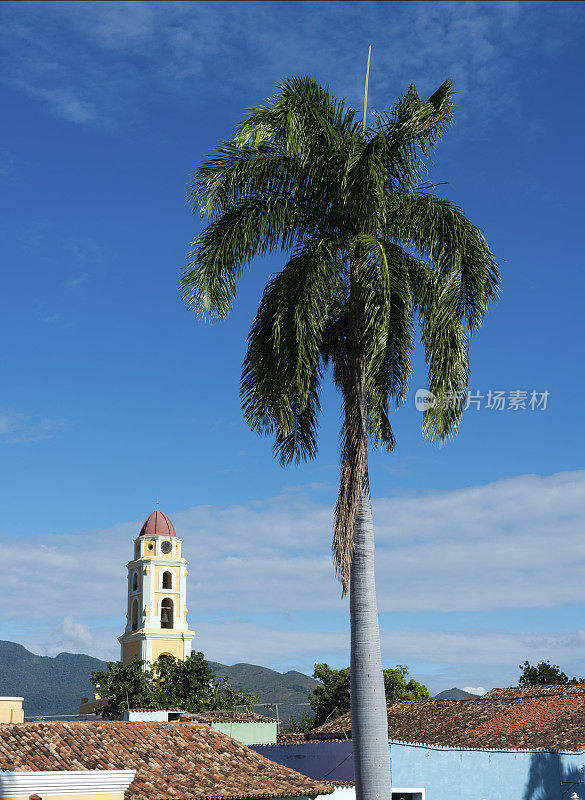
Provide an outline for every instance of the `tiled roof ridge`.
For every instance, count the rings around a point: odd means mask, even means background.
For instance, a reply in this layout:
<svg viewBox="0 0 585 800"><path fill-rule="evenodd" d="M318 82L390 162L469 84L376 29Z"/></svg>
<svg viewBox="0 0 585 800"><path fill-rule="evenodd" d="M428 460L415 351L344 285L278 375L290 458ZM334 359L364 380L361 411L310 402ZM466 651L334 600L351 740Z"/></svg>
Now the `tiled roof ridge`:
<svg viewBox="0 0 585 800"><path fill-rule="evenodd" d="M537 749L579 751L585 739L585 693L577 692L543 694L487 698L486 702L481 699L434 701L391 701L387 705L389 740L421 742L431 746L461 747L471 749L493 748L499 750ZM351 736L351 715L347 713L306 734L308 739L316 742Z"/></svg>
<svg viewBox="0 0 585 800"><path fill-rule="evenodd" d="M542 684L531 686L499 687L495 687L491 689L483 696L478 699L485 700L512 699L514 698L535 697L566 695L585 694L585 684Z"/></svg>
<svg viewBox="0 0 585 800"><path fill-rule="evenodd" d="M564 754L585 753L585 742L574 749L566 749L550 747L534 747L530 748L514 747L489 747L485 746L469 747L458 745L445 745L437 744L421 741L394 739L389 739L389 744L446 750L468 751L503 752L515 753L524 752L528 753L537 752L550 752Z"/></svg>
<svg viewBox="0 0 585 800"><path fill-rule="evenodd" d="M279 734L277 738L277 744L313 744L328 743L334 741L338 741L343 742L348 740L347 737L334 736L310 739L305 736L301 738L287 740L287 735L281 735ZM271 745L257 745L260 746L273 746Z"/></svg>
<svg viewBox="0 0 585 800"><path fill-rule="evenodd" d="M176 800L233 800L237 798L306 797L332 793L333 787L326 782L316 781L275 763L236 740L203 723L190 722L114 721L40 721L0 725L0 771L81 771L125 768L137 770L135 778L125 795L126 800L159 800L163 797L172 797Z"/></svg>
<svg viewBox="0 0 585 800"><path fill-rule="evenodd" d="M273 723L278 722L274 718L248 711L236 711L224 709L218 709L214 710L201 712L184 712L186 718L201 719L208 718L218 722L225 721L244 721L254 723Z"/></svg>
<svg viewBox="0 0 585 800"><path fill-rule="evenodd" d="M387 701L387 711L393 706L402 706L421 707L432 704L440 704L451 705L452 707L459 706L463 709L470 704L480 705L487 702L496 703L508 702L509 703L520 703L530 698L534 698L540 701L562 697L562 692L553 692L548 695L542 693L518 695L519 696L482 696L477 698L463 699L439 699L431 698L418 701L402 700L393 700ZM337 717L309 731L307 735L321 732L325 733L331 728L337 727L335 725L343 720L351 720L350 711L347 711ZM585 685L583 685L583 691L573 693L576 694L585 694Z"/></svg>

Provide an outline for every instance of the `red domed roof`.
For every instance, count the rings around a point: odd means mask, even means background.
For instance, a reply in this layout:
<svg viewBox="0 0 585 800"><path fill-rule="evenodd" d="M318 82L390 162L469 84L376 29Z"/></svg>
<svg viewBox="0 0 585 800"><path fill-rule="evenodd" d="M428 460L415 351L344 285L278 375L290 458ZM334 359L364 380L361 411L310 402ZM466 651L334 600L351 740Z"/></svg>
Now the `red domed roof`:
<svg viewBox="0 0 585 800"><path fill-rule="evenodd" d="M161 510L154 510L144 523L140 532L139 536L169 536L176 537L176 534L173 525L168 517Z"/></svg>

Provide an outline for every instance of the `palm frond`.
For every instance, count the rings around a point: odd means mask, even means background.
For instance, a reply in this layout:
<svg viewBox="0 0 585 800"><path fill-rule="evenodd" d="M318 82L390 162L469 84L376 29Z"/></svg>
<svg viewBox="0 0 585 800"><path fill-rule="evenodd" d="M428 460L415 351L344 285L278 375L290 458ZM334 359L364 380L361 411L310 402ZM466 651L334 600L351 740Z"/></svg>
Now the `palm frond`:
<svg viewBox="0 0 585 800"><path fill-rule="evenodd" d="M229 314L236 291L238 278L243 268L256 256L273 250L292 246L302 234L303 225L302 210L295 202L279 197L265 200L257 199L232 203L218 220L210 224L194 242L180 284L183 299L188 307L193 307L202 317L224 318Z"/></svg>
<svg viewBox="0 0 585 800"><path fill-rule="evenodd" d="M318 423L321 410L319 398L322 373L321 361L318 360L311 374L305 400L302 407L298 394L294 395L291 402L292 414L292 426L287 434L280 430L276 430L273 451L282 465L288 464L292 462L298 463L314 459L317 454L317 445Z"/></svg>
<svg viewBox="0 0 585 800"><path fill-rule="evenodd" d="M400 247L389 242L381 241L380 245L384 252L384 260L379 261L381 268L387 270L389 276L386 280L387 296L380 304L379 323L373 327L369 340L367 382L368 393L369 429L373 444L386 451L394 449L395 441L389 419L390 408L398 408L406 399L409 379L412 372L411 355L414 349L414 326L412 320L412 291L410 285L410 269L413 258Z"/></svg>
<svg viewBox="0 0 585 800"><path fill-rule="evenodd" d="M406 193L389 198L387 229L391 237L407 246L411 246L435 264L441 276L448 276L454 283L456 308L471 330L477 329L491 301L498 297L499 275L495 259L488 246L482 231L474 226L465 216L460 208L451 202L426 193L414 194Z"/></svg>
<svg viewBox="0 0 585 800"><path fill-rule="evenodd" d="M266 433L275 432L277 439L275 449L283 462L311 457L316 453L316 420L319 409L318 396L320 377L320 350L343 265L338 240L321 240L302 243L282 270L267 285L248 338L248 347L242 371L241 396L246 421L253 430Z"/></svg>
<svg viewBox="0 0 585 800"><path fill-rule="evenodd" d="M290 78L279 85L277 94L262 105L248 109L248 116L237 126L235 140L239 144L248 144L255 147L266 142L272 142L281 146L290 154L302 155L306 159L316 150L324 147L329 149L338 147L354 128L355 109L345 109L345 103L331 96L327 88L320 85L310 77L301 75Z"/></svg>
<svg viewBox="0 0 585 800"><path fill-rule="evenodd" d="M193 211L197 210L212 215L225 213L231 205L245 199L268 199L274 197L290 197L303 177L299 173L299 163L274 146L266 144L255 148L246 145L238 147L233 142L227 141L220 144L213 155L201 163L193 173L187 191L187 197Z"/></svg>
<svg viewBox="0 0 585 800"><path fill-rule="evenodd" d="M386 143L384 135L378 134L355 146L347 163L347 171L344 187L346 213L351 222L351 226L356 233L375 234L384 223L387 203L386 198L387 166L385 157Z"/></svg>
<svg viewBox="0 0 585 800"><path fill-rule="evenodd" d="M441 277L436 271L413 260L410 266L411 283L415 305L418 310L428 374L428 388L434 401L423 413L423 434L433 442L443 442L455 433L462 414L469 378L468 342L457 307L458 285L455 277Z"/></svg>
<svg viewBox="0 0 585 800"><path fill-rule="evenodd" d="M422 174L427 170L423 159L428 159L434 147L452 118L452 80L448 79L425 101L419 98L415 85L410 85L408 92L401 96L390 112L375 112L373 130L383 132L387 142L387 161L389 172L389 181L394 190L409 191L420 181Z"/></svg>

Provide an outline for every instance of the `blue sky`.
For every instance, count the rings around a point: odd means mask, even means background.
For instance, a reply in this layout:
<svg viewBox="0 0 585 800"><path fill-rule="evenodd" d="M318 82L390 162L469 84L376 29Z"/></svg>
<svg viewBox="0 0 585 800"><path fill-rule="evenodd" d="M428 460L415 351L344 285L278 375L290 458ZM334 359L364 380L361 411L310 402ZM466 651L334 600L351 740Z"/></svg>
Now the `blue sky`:
<svg viewBox="0 0 585 800"><path fill-rule="evenodd" d="M455 121L437 152L432 178L484 230L501 264L504 292L471 345L473 390L550 391L546 411L467 411L456 439L440 450L423 441L413 391L426 384L420 355L409 398L394 420L399 445L391 456L371 455L371 478L381 536L378 576L386 663L409 663L437 689L455 682L482 685L514 681L524 642L536 642L533 655L563 659L567 669L585 669L585 654L576 647L585 608L577 580L583 522L582 433L583 163L581 141L584 8L578 3L382 3L356 2L222 3L4 3L0 5L2 124L0 135L0 183L4 202L0 226L3 290L0 431L3 499L1 536L14 551L13 590L25 589L24 571L38 570L40 585L25 618L6 615L0 635L48 652L57 647L111 655L123 612L122 570L134 531L159 497L162 507L180 522L193 567L190 608L201 649L216 660L244 660L309 671L314 660L346 663L347 605L337 598L329 556L330 510L336 496L339 402L333 390L326 391L319 458L309 465L283 470L273 461L270 442L247 431L241 416L237 387L246 334L267 277L283 263L279 256L260 260L245 274L232 318L223 324L202 325L181 304L176 287L188 244L201 228L184 203L189 170L222 138L229 137L244 108L270 95L280 78L306 72L360 107L367 45L372 44L370 106L386 109L411 81L427 96L449 75L457 89ZM394 584L393 515L405 521L399 536L418 542L422 527L429 535L403 555L400 598ZM82 577L87 541L105 542L94 582ZM287 604L267 602L262 583L274 575ZM330 580L330 593L310 607L296 599ZM265 553L257 531L280 532L279 549ZM444 542L444 568L420 568ZM475 570L488 541L491 569ZM52 600L40 586L60 578ZM424 601L404 603L410 585ZM501 599L501 581L519 588ZM513 496L502 515L496 497ZM469 661L469 637L474 637L477 659ZM464 508L462 520L450 522L449 514ZM235 559L232 573L224 573L225 559ZM544 496L551 502L535 516Z"/></svg>

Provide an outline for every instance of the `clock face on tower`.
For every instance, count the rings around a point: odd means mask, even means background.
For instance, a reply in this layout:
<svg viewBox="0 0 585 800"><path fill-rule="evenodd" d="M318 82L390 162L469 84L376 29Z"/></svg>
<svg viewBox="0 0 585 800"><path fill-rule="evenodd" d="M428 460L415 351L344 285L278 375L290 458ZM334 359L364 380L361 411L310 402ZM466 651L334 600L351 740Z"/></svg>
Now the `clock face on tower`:
<svg viewBox="0 0 585 800"><path fill-rule="evenodd" d="M171 552L172 548L172 544L168 541L164 541L161 545L161 549L162 553L167 554Z"/></svg>

